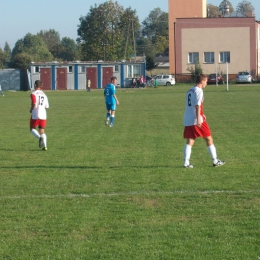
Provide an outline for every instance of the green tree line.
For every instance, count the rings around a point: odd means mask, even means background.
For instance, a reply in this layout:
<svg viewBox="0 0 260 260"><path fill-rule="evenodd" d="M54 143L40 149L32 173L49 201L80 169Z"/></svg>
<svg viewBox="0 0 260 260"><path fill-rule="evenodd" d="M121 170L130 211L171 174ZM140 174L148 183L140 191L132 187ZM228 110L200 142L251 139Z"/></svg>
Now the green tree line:
<svg viewBox="0 0 260 260"><path fill-rule="evenodd" d="M3 51L0 47L0 68L29 68L31 62L65 61L86 60L84 61L113 60L127 60L134 56L146 56L147 67L148 71L156 66L155 57L158 53L165 56L169 55L168 24L168 13L164 12L159 8L153 9L141 24L135 10L130 7L125 9L116 2L110 0L99 5L91 6L87 14L79 18L80 23L77 30L78 38L74 40L68 37L61 38L59 33L53 29L47 30L42 30L35 35L29 33L17 41L12 50L6 41ZM213 17L218 16L223 9L228 3L230 12L234 11L232 4L227 0L223 0L218 7L208 4L208 16ZM252 11L255 9L250 2L244 0L237 5L237 11L241 12Z"/></svg>
<svg viewBox="0 0 260 260"><path fill-rule="evenodd" d="M218 5L220 6L215 6L209 3L207 6L208 13L208 17L218 17L218 16L223 14L226 7L228 6L229 8L229 13L231 13L235 11L241 13L241 14L245 14L245 12L252 11L256 10L255 9L251 2L247 1L248 0L243 0L237 4L236 9L233 7L232 3L228 0L224 0Z"/></svg>
<svg viewBox="0 0 260 260"><path fill-rule="evenodd" d="M87 61L110 60L127 60L134 56L146 56L154 67L154 58L157 53L164 53L166 56L168 52L168 13L164 12L159 8L154 9L145 20L141 24L135 10L128 8L124 8L116 2L108 1L99 5L91 6L89 11L86 15L79 18L79 25L77 30L78 38L75 40L67 37L61 38L59 33L53 29L47 30L42 30L35 35L28 33L23 38L18 40L12 50L6 41L3 51L0 47L0 68L29 68L31 62L49 62L54 60L59 61L68 61L83 60Z"/></svg>

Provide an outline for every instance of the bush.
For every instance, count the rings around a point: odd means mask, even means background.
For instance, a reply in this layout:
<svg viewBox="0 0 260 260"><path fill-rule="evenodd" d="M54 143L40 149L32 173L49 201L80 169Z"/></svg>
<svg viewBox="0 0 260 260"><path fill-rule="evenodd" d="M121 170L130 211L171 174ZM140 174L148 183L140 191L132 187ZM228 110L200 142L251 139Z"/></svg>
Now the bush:
<svg viewBox="0 0 260 260"><path fill-rule="evenodd" d="M191 73L191 76L194 83L195 81L195 80L197 76L198 75L203 73L203 71L201 67L201 64L199 62L195 62L194 66L190 66L186 69Z"/></svg>

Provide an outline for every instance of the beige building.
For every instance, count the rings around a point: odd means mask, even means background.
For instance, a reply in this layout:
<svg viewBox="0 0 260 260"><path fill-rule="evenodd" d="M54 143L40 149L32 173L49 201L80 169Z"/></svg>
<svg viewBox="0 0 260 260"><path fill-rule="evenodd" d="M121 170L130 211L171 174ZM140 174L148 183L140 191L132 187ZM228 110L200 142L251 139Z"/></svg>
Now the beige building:
<svg viewBox="0 0 260 260"><path fill-rule="evenodd" d="M206 0L168 0L169 20L169 49L170 53L169 57L170 65L169 71L170 69L170 74L174 74L175 72L175 51L174 53L175 45L175 39L174 35L175 27L175 23L177 18L192 18L196 17L198 18L202 18L207 16L207 7Z"/></svg>
<svg viewBox="0 0 260 260"><path fill-rule="evenodd" d="M169 31L169 38L174 40L169 42L170 60L170 73L179 75L188 73L188 68L194 66L195 60L199 61L204 73L209 74L218 71L227 74L227 69L231 79L234 79L238 71L249 70L255 78L260 72L260 25L251 14L251 17L243 15L241 17L233 16L230 14L225 17L213 18L205 18L203 13L202 17L176 18L173 26L174 30ZM176 12L169 8L169 17ZM179 0L169 0L169 5L176 1L179 5ZM201 4L207 4L202 0L195 0ZM182 2L185 4L185 0Z"/></svg>

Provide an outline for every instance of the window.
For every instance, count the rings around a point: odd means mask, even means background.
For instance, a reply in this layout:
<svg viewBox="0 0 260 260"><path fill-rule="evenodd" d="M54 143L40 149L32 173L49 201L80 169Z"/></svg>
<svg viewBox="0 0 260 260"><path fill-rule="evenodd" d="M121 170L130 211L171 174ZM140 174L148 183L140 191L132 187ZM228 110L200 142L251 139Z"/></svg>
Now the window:
<svg viewBox="0 0 260 260"><path fill-rule="evenodd" d="M214 63L214 52L204 52L204 63Z"/></svg>
<svg viewBox="0 0 260 260"><path fill-rule="evenodd" d="M139 77L141 74L141 69L140 65L133 65L133 70L134 76Z"/></svg>
<svg viewBox="0 0 260 260"><path fill-rule="evenodd" d="M39 73L39 67L37 65L35 68L35 73Z"/></svg>
<svg viewBox="0 0 260 260"><path fill-rule="evenodd" d="M119 66L117 65L115 65L115 67L114 71L117 72L119 71Z"/></svg>
<svg viewBox="0 0 260 260"><path fill-rule="evenodd" d="M141 74L141 66L139 65L128 65L127 77L139 77Z"/></svg>
<svg viewBox="0 0 260 260"><path fill-rule="evenodd" d="M219 58L220 62L221 63L230 63L230 52L220 52L220 60Z"/></svg>
<svg viewBox="0 0 260 260"><path fill-rule="evenodd" d="M72 66L70 66L69 65L68 70L71 74L73 71L72 70Z"/></svg>
<svg viewBox="0 0 260 260"><path fill-rule="evenodd" d="M130 65L128 65L127 76L129 77L133 77L132 72L132 66Z"/></svg>
<svg viewBox="0 0 260 260"><path fill-rule="evenodd" d="M81 66L81 72L84 73L85 73L85 66Z"/></svg>
<svg viewBox="0 0 260 260"><path fill-rule="evenodd" d="M199 53L197 52L191 52L193 53L189 53L188 58L188 63L195 64L197 62L199 62Z"/></svg>

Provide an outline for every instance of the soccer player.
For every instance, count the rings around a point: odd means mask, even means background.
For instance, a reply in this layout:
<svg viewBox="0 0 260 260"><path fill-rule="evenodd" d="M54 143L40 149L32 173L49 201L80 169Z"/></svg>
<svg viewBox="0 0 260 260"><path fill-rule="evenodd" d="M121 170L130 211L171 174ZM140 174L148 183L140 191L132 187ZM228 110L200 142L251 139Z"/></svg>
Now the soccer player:
<svg viewBox="0 0 260 260"><path fill-rule="evenodd" d="M216 167L221 166L225 164L225 162L218 159L216 149L214 145L213 140L210 129L206 121L206 116L204 115L203 106L204 99L203 94L203 90L207 85L207 75L201 74L196 77L196 85L189 90L186 95L186 107L184 117L184 137L187 141L184 150L184 168L193 168L193 165L190 164L190 159L192 148L195 142L196 138L201 137L206 141L207 148L213 162L213 166Z"/></svg>
<svg viewBox="0 0 260 260"><path fill-rule="evenodd" d="M30 111L31 115L30 122L30 130L33 135L39 140L39 146L42 150L47 151L47 137L45 133L46 121L47 118L46 109L49 108L49 104L48 99L44 92L41 90L43 85L42 81L38 80L36 80L34 85L35 91L31 93L31 106ZM39 133L36 129L37 125L39 129Z"/></svg>
<svg viewBox="0 0 260 260"><path fill-rule="evenodd" d="M1 83L0 86L0 92L3 97L4 95L4 94L1 87Z"/></svg>
<svg viewBox="0 0 260 260"><path fill-rule="evenodd" d="M104 90L104 94L106 106L107 111L106 120L105 124L108 125L110 119L110 125L108 126L113 127L114 125L115 115L116 105L119 105L119 102L116 96L116 89L115 84L116 86L117 78L115 77L111 77L111 83L107 84Z"/></svg>

